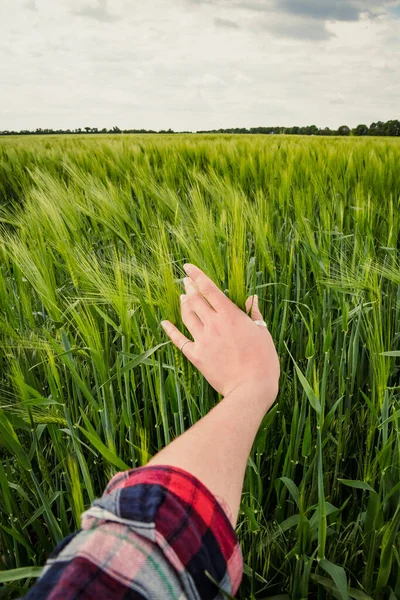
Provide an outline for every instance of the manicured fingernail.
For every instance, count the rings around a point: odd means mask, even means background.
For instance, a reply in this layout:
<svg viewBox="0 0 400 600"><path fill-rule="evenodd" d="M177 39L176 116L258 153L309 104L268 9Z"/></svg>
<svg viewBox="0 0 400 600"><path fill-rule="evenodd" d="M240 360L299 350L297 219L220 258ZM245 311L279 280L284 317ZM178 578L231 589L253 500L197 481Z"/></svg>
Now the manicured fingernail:
<svg viewBox="0 0 400 600"><path fill-rule="evenodd" d="M189 263L187 263L183 265L183 269L185 270L186 274L190 276L191 268L192 270L192 265Z"/></svg>
<svg viewBox="0 0 400 600"><path fill-rule="evenodd" d="M187 296L185 294L181 294L180 296L180 300L182 304L183 303L187 300Z"/></svg>

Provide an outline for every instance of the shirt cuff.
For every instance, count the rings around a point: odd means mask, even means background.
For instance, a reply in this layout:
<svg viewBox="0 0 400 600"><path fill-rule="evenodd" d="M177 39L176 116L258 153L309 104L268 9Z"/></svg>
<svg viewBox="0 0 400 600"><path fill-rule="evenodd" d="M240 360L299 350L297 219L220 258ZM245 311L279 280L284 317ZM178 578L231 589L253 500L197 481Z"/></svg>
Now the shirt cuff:
<svg viewBox="0 0 400 600"><path fill-rule="evenodd" d="M227 593L235 595L241 582L243 567L243 562L237 537L229 519L229 508L221 498L217 498L197 478L180 468L168 466L147 466L116 474L108 485L102 498L94 502L91 508L82 515L82 529L89 529L94 526L93 518L97 525L102 521L115 521L127 525L138 534L156 544L175 570L189 599L194 598L214 598L221 597L213 580Z"/></svg>

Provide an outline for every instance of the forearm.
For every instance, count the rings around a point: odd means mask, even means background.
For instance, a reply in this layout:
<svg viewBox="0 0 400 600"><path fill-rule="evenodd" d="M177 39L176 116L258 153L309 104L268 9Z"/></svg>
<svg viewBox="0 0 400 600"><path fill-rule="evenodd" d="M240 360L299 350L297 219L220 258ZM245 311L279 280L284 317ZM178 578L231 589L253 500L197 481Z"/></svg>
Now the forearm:
<svg viewBox="0 0 400 600"><path fill-rule="evenodd" d="M275 399L274 392L261 390L254 385L250 385L236 389L227 396L204 417L192 427L161 451L150 461L148 465L168 465L180 467L195 476L215 495L224 499L230 508L232 515L232 524L235 525L237 520L247 460L255 437L263 417Z"/></svg>

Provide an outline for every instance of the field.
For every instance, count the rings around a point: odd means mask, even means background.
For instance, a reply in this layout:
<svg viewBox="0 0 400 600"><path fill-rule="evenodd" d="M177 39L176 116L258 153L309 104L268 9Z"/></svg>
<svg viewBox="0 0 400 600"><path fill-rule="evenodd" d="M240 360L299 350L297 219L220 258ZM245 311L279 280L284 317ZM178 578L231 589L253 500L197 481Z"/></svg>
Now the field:
<svg viewBox="0 0 400 600"><path fill-rule="evenodd" d="M219 397L167 340L159 321L164 318L179 323L182 264L188 260L204 269L239 307L255 291L280 355L282 373L278 401L263 421L249 461L238 528L245 564L240 599L354 598L358 600L400 598L400 141L385 139L302 138L282 136L108 136L0 138L0 599L19 597L28 589L55 543L80 526L80 513L99 495L114 472L147 463L148 458L206 413Z"/></svg>

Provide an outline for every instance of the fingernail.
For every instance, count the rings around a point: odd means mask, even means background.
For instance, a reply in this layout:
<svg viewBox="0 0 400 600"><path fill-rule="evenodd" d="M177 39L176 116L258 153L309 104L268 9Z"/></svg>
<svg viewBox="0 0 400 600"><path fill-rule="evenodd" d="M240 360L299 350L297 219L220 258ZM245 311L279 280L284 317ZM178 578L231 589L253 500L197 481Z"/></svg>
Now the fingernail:
<svg viewBox="0 0 400 600"><path fill-rule="evenodd" d="M183 303L187 300L187 296L185 294L181 294L180 296L180 300L182 304Z"/></svg>
<svg viewBox="0 0 400 600"><path fill-rule="evenodd" d="M186 274L190 276L190 274L192 266L190 263L185 263L183 266L183 268L186 273Z"/></svg>
<svg viewBox="0 0 400 600"><path fill-rule="evenodd" d="M187 277L186 276L183 280L183 285L184 283L185 289L191 282L191 280Z"/></svg>
<svg viewBox="0 0 400 600"><path fill-rule="evenodd" d="M258 307L258 296L256 295L253 296L253 301L255 306Z"/></svg>
<svg viewBox="0 0 400 600"><path fill-rule="evenodd" d="M169 327L169 322L164 320L165 321L161 321L161 325L166 332L168 331Z"/></svg>

